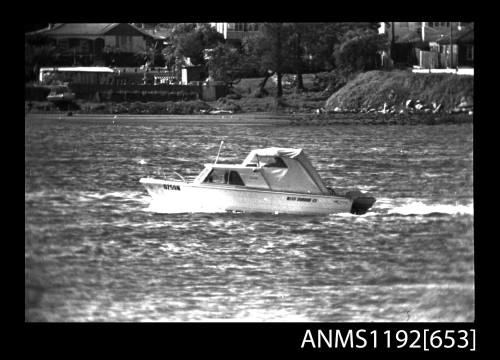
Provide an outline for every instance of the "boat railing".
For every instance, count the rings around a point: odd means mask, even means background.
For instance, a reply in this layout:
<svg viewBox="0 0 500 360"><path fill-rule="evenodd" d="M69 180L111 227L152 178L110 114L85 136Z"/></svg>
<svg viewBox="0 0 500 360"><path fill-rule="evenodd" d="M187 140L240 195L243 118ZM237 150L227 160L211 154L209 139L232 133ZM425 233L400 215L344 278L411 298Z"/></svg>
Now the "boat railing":
<svg viewBox="0 0 500 360"><path fill-rule="evenodd" d="M182 175L175 171L172 172L179 177L182 181L187 183L188 182Z"/></svg>
<svg viewBox="0 0 500 360"><path fill-rule="evenodd" d="M179 179L184 182L186 183L190 182L186 178L176 171L172 170L168 170L166 171L162 168L156 168L152 173L151 175L162 178L163 180L170 181L178 180Z"/></svg>

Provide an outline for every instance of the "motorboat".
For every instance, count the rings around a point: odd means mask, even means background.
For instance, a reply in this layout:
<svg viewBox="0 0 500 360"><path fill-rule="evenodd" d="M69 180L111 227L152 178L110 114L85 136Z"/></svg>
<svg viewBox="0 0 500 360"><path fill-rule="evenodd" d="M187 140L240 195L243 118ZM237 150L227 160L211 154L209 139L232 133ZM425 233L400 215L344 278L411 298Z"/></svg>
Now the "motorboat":
<svg viewBox="0 0 500 360"><path fill-rule="evenodd" d="M182 180L168 180L153 178L141 178L140 182L145 188L155 203L176 208L178 212L213 212L218 211L299 214L327 214L349 212L356 214L364 214L375 203L376 198L358 191L352 191L341 194L326 186L302 149L270 147L251 151L241 164L217 164L218 154L214 163L205 164L204 168L192 181L188 181L178 173Z"/></svg>

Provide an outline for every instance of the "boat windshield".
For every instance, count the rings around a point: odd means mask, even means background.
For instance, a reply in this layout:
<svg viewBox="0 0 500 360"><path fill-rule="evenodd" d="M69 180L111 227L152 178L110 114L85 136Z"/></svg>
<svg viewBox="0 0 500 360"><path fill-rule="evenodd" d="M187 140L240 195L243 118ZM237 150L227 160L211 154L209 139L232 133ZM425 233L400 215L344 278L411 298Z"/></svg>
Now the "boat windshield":
<svg viewBox="0 0 500 360"><path fill-rule="evenodd" d="M203 181L205 183L224 184L235 185L246 186L242 179L240 175L237 171L225 169L213 169L209 174Z"/></svg>

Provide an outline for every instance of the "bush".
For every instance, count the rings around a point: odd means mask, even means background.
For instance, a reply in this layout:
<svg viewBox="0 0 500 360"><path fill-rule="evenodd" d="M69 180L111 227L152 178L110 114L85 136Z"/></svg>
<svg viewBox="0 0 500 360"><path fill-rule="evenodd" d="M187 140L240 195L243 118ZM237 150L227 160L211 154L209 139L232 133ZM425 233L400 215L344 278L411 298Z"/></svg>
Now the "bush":
<svg viewBox="0 0 500 360"><path fill-rule="evenodd" d="M226 96L226 99L230 99L237 100L241 99L243 97L239 94L235 93L231 93Z"/></svg>
<svg viewBox="0 0 500 360"><path fill-rule="evenodd" d="M241 106L232 101L225 98L221 98L215 103L215 107L220 110L226 110L234 112L241 112Z"/></svg>
<svg viewBox="0 0 500 360"><path fill-rule="evenodd" d="M112 113L117 114L127 113L129 112L129 108L125 105L122 103L113 103L112 106Z"/></svg>
<svg viewBox="0 0 500 360"><path fill-rule="evenodd" d="M106 103L87 103L81 105L81 111L85 113L110 113L111 107Z"/></svg>
<svg viewBox="0 0 500 360"><path fill-rule="evenodd" d="M284 108L291 107L291 105L282 98L280 97L275 99L275 104L276 108L281 109L279 108Z"/></svg>
<svg viewBox="0 0 500 360"><path fill-rule="evenodd" d="M339 69L335 69L330 72L324 72L316 74L313 81L313 90L325 92L324 96L328 96L337 91L344 86L348 81L348 80L354 76L353 74L350 74L345 71Z"/></svg>
<svg viewBox="0 0 500 360"><path fill-rule="evenodd" d="M50 92L50 88L41 86L25 85L25 100L44 101L46 100Z"/></svg>
<svg viewBox="0 0 500 360"><path fill-rule="evenodd" d="M53 103L46 101L42 102L37 102L33 104L33 109L37 110L46 111L51 111L56 110L56 108Z"/></svg>

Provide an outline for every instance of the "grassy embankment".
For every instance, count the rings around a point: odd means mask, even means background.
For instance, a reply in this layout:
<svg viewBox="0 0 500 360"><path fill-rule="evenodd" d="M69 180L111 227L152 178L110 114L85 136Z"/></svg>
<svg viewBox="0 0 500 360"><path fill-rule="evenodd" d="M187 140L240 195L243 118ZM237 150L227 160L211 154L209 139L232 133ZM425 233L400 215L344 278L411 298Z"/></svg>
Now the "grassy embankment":
<svg viewBox="0 0 500 360"><path fill-rule="evenodd" d="M336 107L343 109L381 109L386 104L388 108L392 107L396 110L406 110L406 100L418 100L431 109L433 101L437 105L441 104L441 111L445 113L452 111L464 98L468 103L473 104L473 86L474 78L470 76L459 76L452 74L416 74L406 71L370 71L359 75L330 97L326 104L326 110L332 110Z"/></svg>
<svg viewBox="0 0 500 360"><path fill-rule="evenodd" d="M284 86L284 96L279 100L275 99L276 85L270 78L266 85L267 96L256 95L261 78L243 79L233 88L233 93L212 103L199 100L175 102L122 102L118 103L108 102L94 103L78 101L73 113L130 114L198 114L212 110L230 110L236 113L245 113L268 112L290 115L294 114L307 120L327 117L342 120L383 118L388 119L399 117L399 119L420 117L447 121L451 118L458 119L458 122L471 121L472 117L466 114L450 115L451 111L464 99L471 104L473 100L473 77L448 74L414 74L408 71L370 71L359 75L333 94L313 83L313 75L304 75L304 86L309 89L315 88L316 91L297 92L292 88ZM36 112L54 110L53 104L45 102L33 103L31 111ZM406 101L411 100L420 100L422 109L407 108ZM387 114L379 113L385 104ZM433 111L440 104L438 111Z"/></svg>

